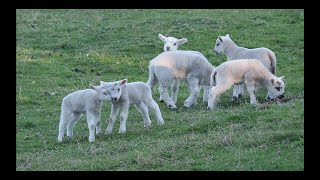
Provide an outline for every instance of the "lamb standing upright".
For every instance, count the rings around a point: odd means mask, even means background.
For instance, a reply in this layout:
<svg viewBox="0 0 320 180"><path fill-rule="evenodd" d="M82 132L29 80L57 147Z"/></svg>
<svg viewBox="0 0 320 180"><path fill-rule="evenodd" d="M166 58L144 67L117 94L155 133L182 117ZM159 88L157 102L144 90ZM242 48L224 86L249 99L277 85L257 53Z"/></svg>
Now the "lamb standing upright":
<svg viewBox="0 0 320 180"><path fill-rule="evenodd" d="M199 96L200 86L201 85L206 89L205 93L209 93L210 83L210 75L214 67L208 61L205 57L198 54L186 51L174 50L176 51L170 51L164 52L160 54L149 62L149 78L147 83L151 88L159 82L159 92L165 102L169 108L176 109L175 101L174 103L173 99L177 98L175 97L170 98L168 94L168 83L175 79L182 80L187 80L188 85L190 93L190 95L184 103L184 107L189 107L192 105L197 103L197 97ZM205 95L208 97L208 94Z"/></svg>
<svg viewBox="0 0 320 180"><path fill-rule="evenodd" d="M127 79L114 82L106 82L100 81L101 85L93 88L97 89L102 88L106 89L106 95L108 100L112 102L111 114L109 120L108 126L106 130L106 134L112 133L112 131L116 117L121 108L120 119L120 124L119 133L123 133L126 132L126 122L128 115L129 105L134 105L141 112L143 116L144 126L145 128L151 125L151 121L149 117L148 111L148 107L155 111L156 116L158 124L162 125L164 122L158 104L154 101L152 97L152 93L150 87L146 83L140 82L127 83Z"/></svg>
<svg viewBox="0 0 320 180"><path fill-rule="evenodd" d="M82 113L86 113L87 118L87 122L89 130L89 142L95 141L95 137L94 133L95 129L97 134L101 133L101 119L100 119L102 104L103 106L103 101L107 101L106 89L102 88L97 88L93 89L89 89L81 90L71 93L63 98L61 108L61 115L60 119L59 128L58 142L62 142L64 136L64 132L67 127L67 136L71 138L73 137L73 128L75 123L79 120Z"/></svg>
<svg viewBox="0 0 320 180"><path fill-rule="evenodd" d="M209 109L215 109L217 99L225 92L234 84L239 83L245 83L250 97L250 104L257 104L256 95L257 88L264 87L268 89L268 94L273 98L278 99L282 99L284 96L284 91L285 85L283 81L283 76L278 78L269 71L260 61L253 59L241 59L234 61L228 61L223 63L215 68L210 76L212 86L209 97L208 106Z"/></svg>
<svg viewBox="0 0 320 180"><path fill-rule="evenodd" d="M159 34L159 38L164 42L164 46L163 48L164 52L169 51L177 50L179 46L187 42L187 39L185 38L178 39L174 37L167 37L161 34ZM176 103L177 99L177 95L180 84L180 80L178 79L174 79L172 80L171 89L171 93L172 93L171 97L174 103ZM208 92L206 92L207 88L204 88L204 90L203 101L206 102L208 101L208 95L207 97ZM197 54L202 56L205 58L200 52L196 51L187 51L189 52ZM163 103L163 99L161 95L160 96L159 101Z"/></svg>
<svg viewBox="0 0 320 180"><path fill-rule="evenodd" d="M276 57L274 53L270 49L262 47L263 48L258 48L250 49L242 47L237 46L232 40L229 35L228 33L226 36L219 36L216 41L214 52L218 54L224 54L227 56L227 60L248 59L256 59L260 61L271 73L275 75L276 73ZM241 85L235 85L233 92L233 99L237 99L241 97L243 93L243 84L239 84Z"/></svg>

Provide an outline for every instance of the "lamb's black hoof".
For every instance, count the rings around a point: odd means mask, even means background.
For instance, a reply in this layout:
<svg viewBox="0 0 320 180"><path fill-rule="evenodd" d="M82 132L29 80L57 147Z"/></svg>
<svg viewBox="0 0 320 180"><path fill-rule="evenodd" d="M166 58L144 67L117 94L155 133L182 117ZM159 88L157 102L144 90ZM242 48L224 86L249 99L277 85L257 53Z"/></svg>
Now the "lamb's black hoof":
<svg viewBox="0 0 320 180"><path fill-rule="evenodd" d="M177 107L175 106L169 105L167 106L171 109L177 109Z"/></svg>

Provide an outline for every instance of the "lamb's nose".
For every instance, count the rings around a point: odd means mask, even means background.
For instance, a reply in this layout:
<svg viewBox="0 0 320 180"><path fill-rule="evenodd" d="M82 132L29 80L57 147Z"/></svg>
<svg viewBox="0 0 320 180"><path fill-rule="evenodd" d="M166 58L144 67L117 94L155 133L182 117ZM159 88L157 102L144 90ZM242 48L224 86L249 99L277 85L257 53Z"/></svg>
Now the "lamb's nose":
<svg viewBox="0 0 320 180"><path fill-rule="evenodd" d="M169 48L171 47L166 47L167 50L171 49Z"/></svg>
<svg viewBox="0 0 320 180"><path fill-rule="evenodd" d="M117 101L117 98L116 97L111 99L114 101Z"/></svg>
<svg viewBox="0 0 320 180"><path fill-rule="evenodd" d="M285 96L282 94L277 97L280 99L281 99Z"/></svg>

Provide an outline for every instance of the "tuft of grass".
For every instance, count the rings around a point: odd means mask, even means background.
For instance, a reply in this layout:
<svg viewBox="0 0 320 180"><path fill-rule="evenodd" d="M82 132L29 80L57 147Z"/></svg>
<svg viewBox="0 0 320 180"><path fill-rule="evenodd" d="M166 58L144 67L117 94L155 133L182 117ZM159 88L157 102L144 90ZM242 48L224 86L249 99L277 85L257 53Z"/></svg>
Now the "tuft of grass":
<svg viewBox="0 0 320 180"><path fill-rule="evenodd" d="M16 11L16 171L36 171L40 170L51 171L84 170L88 171L135 170L157 171L184 170L206 171L211 170L251 170L255 171L266 170L304 170L304 10L295 9L287 10L243 10L217 10L167 9L149 10L145 9L133 10L21 10ZM159 33L180 38L186 37L189 41L179 48L183 50L195 50L204 54L215 67L225 61L227 57L217 55L212 52L216 38L220 35L230 34L237 45L250 48L265 47L272 49L276 53L278 65L277 74L285 76L286 86L286 100L282 102L269 102L265 100L266 90L260 89L257 94L259 105L251 107L247 93L237 102L231 102L231 89L220 98L218 109L211 111L207 110L202 98L198 98L198 104L188 109L183 108L183 102L190 95L186 83L181 83L178 96L177 110L169 110L165 104L158 101L159 95L157 88L153 88L153 97L158 103L165 121L163 126L157 125L155 115L151 112L152 127L145 129L143 125L142 116L134 107L130 107L126 134L118 134L119 122L118 116L112 135L97 136L94 143L88 143L88 131L85 118L81 117L74 130L75 137L71 139L66 138L62 144L57 143L58 128L62 98L73 91L88 88L90 84L99 84L99 80L110 81L128 78L129 82L140 81L146 82L148 78L148 62L162 52L163 43L158 37ZM105 102L102 112L102 129L106 129L111 107L111 103Z"/></svg>

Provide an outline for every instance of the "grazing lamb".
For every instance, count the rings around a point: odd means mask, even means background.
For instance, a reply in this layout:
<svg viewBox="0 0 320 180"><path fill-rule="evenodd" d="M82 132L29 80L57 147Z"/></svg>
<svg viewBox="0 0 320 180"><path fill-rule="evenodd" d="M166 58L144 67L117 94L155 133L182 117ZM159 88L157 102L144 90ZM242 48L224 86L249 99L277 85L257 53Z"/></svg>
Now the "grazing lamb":
<svg viewBox="0 0 320 180"><path fill-rule="evenodd" d="M106 130L106 134L112 133L113 126L117 115L119 110L121 109L120 118L120 124L119 133L126 133L126 122L128 115L129 105L133 104L142 114L145 128L151 125L151 121L149 117L148 111L148 107L155 111L156 116L158 124L162 125L164 122L158 104L153 100L151 90L149 86L146 83L140 82L127 83L127 79L118 81L114 82L106 82L100 81L101 85L99 86L95 86L92 88L97 89L101 88L106 89L106 95L108 100L112 102L111 114L109 120L108 126Z"/></svg>
<svg viewBox="0 0 320 180"><path fill-rule="evenodd" d="M188 41L187 40L186 38L178 39L174 37L168 37L164 36L161 34L159 34L159 38L164 42L164 48L163 46L164 52L169 51L177 50L179 45L183 44ZM180 80L178 79L173 79L172 82L171 88L172 96L170 96L175 98L171 100L173 100L175 104L177 100L177 98L173 95L178 93L178 91L180 84ZM208 88L204 88L204 90L203 101L206 102L208 101L208 96L205 96L209 93L205 92L207 89ZM187 51L190 52L195 53L200 55L204 57L200 52L196 51ZM163 103L163 99L161 95L160 96L159 101Z"/></svg>
<svg viewBox="0 0 320 180"><path fill-rule="evenodd" d="M176 79L182 80L186 80L188 84L190 95L184 103L184 107L189 107L192 105L197 103L197 97L199 96L200 88L200 84L204 87L207 98L210 86L210 75L214 67L208 61L205 57L198 54L186 51L174 50L176 51L170 51L164 52L160 54L149 62L149 78L147 83L151 88L159 82L159 93L163 98L168 107L174 109L176 108L175 101L178 95L174 93L170 100L168 93L168 83Z"/></svg>
<svg viewBox="0 0 320 180"><path fill-rule="evenodd" d="M214 52L218 54L224 54L227 56L227 60L248 59L256 59L260 61L271 73L275 75L276 73L276 57L274 53L269 49L263 47L261 48L247 49L249 48L240 47L235 44L229 36L229 34L225 35L227 36L219 36L216 41ZM233 100L237 99L241 97L243 93L243 84L240 84L235 86L233 92Z"/></svg>
<svg viewBox="0 0 320 180"><path fill-rule="evenodd" d="M60 119L59 128L58 142L62 142L64 135L65 130L67 127L67 136L71 138L73 137L73 128L75 123L79 120L82 113L85 113L87 117L87 122L89 130L89 142L93 142L95 139L94 131L96 130L96 134L101 133L101 120L100 118L103 101L107 101L106 89L100 88L90 89L81 90L71 93L63 98L61 108L61 115Z"/></svg>
<svg viewBox="0 0 320 180"><path fill-rule="evenodd" d="M208 104L208 109L215 109L217 99L225 92L232 87L232 85L240 83L245 83L250 97L250 104L257 104L256 95L257 88L264 87L268 89L269 98L276 99L282 99L284 96L284 91L285 85L283 80L283 76L278 78L269 71L260 61L253 59L241 59L234 61L228 61L223 63L215 68L210 76L211 80L212 87L210 92Z"/></svg>

